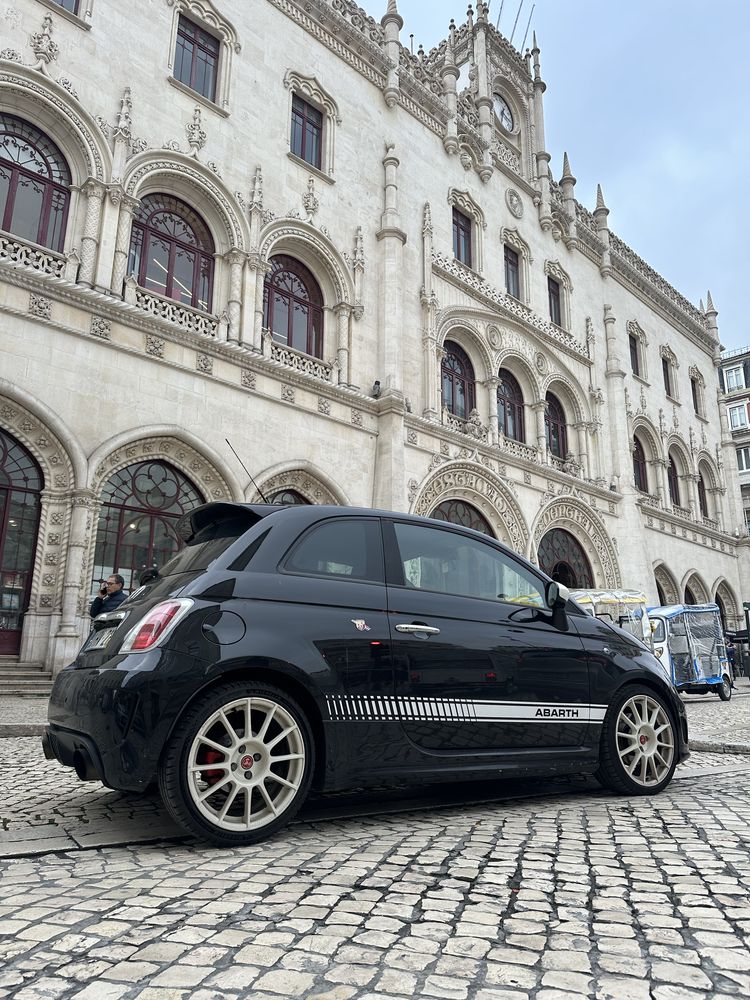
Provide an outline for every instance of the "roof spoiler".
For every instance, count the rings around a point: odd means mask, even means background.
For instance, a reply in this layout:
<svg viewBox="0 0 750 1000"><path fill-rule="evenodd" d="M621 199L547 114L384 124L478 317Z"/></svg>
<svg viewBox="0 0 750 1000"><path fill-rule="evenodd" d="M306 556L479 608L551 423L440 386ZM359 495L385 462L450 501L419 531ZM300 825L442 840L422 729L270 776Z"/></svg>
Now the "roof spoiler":
<svg viewBox="0 0 750 1000"><path fill-rule="evenodd" d="M178 520L176 527L177 533L184 543L190 544L199 532L209 526L223 521L240 519L245 521L249 528L264 517L276 512L280 509L278 505L248 504L220 501L203 504L184 515Z"/></svg>

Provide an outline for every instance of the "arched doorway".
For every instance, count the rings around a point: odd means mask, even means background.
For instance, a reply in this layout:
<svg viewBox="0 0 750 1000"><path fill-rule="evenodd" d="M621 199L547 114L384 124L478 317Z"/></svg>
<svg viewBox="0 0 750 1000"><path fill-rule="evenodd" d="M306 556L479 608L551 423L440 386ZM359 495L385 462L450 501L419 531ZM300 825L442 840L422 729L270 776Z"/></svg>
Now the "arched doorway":
<svg viewBox="0 0 750 1000"><path fill-rule="evenodd" d="M447 500L440 503L433 511L430 516L433 518L468 527L492 537L496 537L488 522L480 512L473 506L461 500Z"/></svg>
<svg viewBox="0 0 750 1000"><path fill-rule="evenodd" d="M572 589L594 587L593 575L589 561L582 547L572 534L562 529L553 529L544 535L539 545L538 560L540 568L554 580Z"/></svg>
<svg viewBox="0 0 750 1000"><path fill-rule="evenodd" d="M656 580L656 585L658 598L659 602L659 606L663 607L668 605L669 603L663 588L660 583Z"/></svg>
<svg viewBox="0 0 750 1000"><path fill-rule="evenodd" d="M696 598L694 593L690 586L685 586L685 605L695 605L699 603Z"/></svg>
<svg viewBox="0 0 750 1000"><path fill-rule="evenodd" d="M190 480L170 464L160 461L144 461L129 466L117 472L105 483L97 532L92 592L97 591L99 581L116 572L125 577L125 589L131 590L143 568L164 565L182 545L176 533L176 522L181 516L203 503L204 499Z"/></svg>
<svg viewBox="0 0 750 1000"><path fill-rule="evenodd" d="M28 608L41 506L40 494L44 484L41 470L29 452L11 436L0 430L0 655L17 655L20 649L23 616Z"/></svg>

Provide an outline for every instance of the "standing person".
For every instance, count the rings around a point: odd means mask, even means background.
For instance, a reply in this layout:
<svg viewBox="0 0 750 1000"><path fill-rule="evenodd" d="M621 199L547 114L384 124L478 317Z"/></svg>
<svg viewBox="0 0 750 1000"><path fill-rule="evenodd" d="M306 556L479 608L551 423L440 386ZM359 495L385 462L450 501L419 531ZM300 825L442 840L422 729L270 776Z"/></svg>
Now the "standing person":
<svg viewBox="0 0 750 1000"><path fill-rule="evenodd" d="M123 589L124 585L124 578L119 574L112 574L106 582L102 582L98 595L91 604L90 615L92 619L104 612L112 611L125 601L128 595Z"/></svg>
<svg viewBox="0 0 750 1000"><path fill-rule="evenodd" d="M732 639L728 638L725 645L727 658L730 668L732 684L734 687L734 681L736 670L735 666L736 658L736 648Z"/></svg>

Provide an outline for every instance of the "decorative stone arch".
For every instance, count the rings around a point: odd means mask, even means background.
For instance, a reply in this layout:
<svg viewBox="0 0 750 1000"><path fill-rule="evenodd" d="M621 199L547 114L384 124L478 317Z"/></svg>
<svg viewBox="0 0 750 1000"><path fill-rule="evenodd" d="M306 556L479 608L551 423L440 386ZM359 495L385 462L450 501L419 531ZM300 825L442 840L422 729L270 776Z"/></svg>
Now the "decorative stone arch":
<svg viewBox="0 0 750 1000"><path fill-rule="evenodd" d="M682 467L677 471L680 476L684 476L691 475L693 471L693 462L689 447L681 436L673 433L667 439L665 446L665 457L668 462L671 455L676 455Z"/></svg>
<svg viewBox="0 0 750 1000"><path fill-rule="evenodd" d="M0 58L0 107L9 113L24 118L49 135L66 157L71 171L74 187L80 187L89 177L103 183L109 180L112 168L112 155L104 135L93 118L65 88L52 79L16 62Z"/></svg>
<svg viewBox="0 0 750 1000"><path fill-rule="evenodd" d="M707 587L696 570L690 570L685 574L680 585L679 592L681 596L680 600L683 601L687 586L690 588L697 600L697 603L711 603L711 596Z"/></svg>
<svg viewBox="0 0 750 1000"><path fill-rule="evenodd" d="M646 333L640 325L635 320L629 320L626 324L626 328L629 335L635 338L637 347L638 365L639 370L636 374L644 380L648 380L647 350L649 341Z"/></svg>
<svg viewBox="0 0 750 1000"><path fill-rule="evenodd" d="M214 238L217 254L221 255L233 250L245 250L249 243L249 230L235 198L211 170L189 155L168 150L140 152L129 161L123 185L129 198L139 199L149 194L166 193L187 202L203 217Z"/></svg>
<svg viewBox="0 0 750 1000"><path fill-rule="evenodd" d="M566 410L566 416L570 411L573 419L568 422L574 425L588 419L587 408L583 393L570 377L558 371L551 373L545 378L541 388L541 400L544 400L548 391L558 397Z"/></svg>
<svg viewBox="0 0 750 1000"><path fill-rule="evenodd" d="M307 460L297 462L291 461L274 467L260 474L256 480L257 485L249 483L244 492L247 502L262 503L274 493L284 490L293 489L313 504L349 506L349 500L344 492L323 472Z"/></svg>
<svg viewBox="0 0 750 1000"><path fill-rule="evenodd" d="M495 359L477 325L459 314L439 322L436 334L436 338L439 358L446 341L453 341L465 350L475 368L475 376L478 383L484 382L495 374Z"/></svg>
<svg viewBox="0 0 750 1000"><path fill-rule="evenodd" d="M510 347L502 353L498 361L495 376L502 369L507 369L512 373L520 385L524 398L524 404L529 407L538 402L540 394L540 385L535 366L531 363L527 354L519 352L516 348Z"/></svg>
<svg viewBox="0 0 750 1000"><path fill-rule="evenodd" d="M259 251L261 260L267 263L271 256L282 253L297 258L311 271L318 281L323 292L324 302L327 309L345 305L352 309L355 304L355 294L352 274L342 254L330 239L312 224L297 219L279 219L266 226L262 231Z"/></svg>
<svg viewBox="0 0 750 1000"><path fill-rule="evenodd" d="M323 157L321 171L333 179L335 163L335 139L337 127L341 125L342 121L337 102L318 80L315 76L309 76L289 68L284 77L284 86L289 92L289 103L286 121L291 122L293 97L297 95L320 111L324 118L323 137Z"/></svg>
<svg viewBox="0 0 750 1000"><path fill-rule="evenodd" d="M517 228L502 227L501 232L502 243L513 249L518 255L520 263L519 288L520 295L519 300L525 304L530 304L530 265L534 262L529 246L521 236Z"/></svg>
<svg viewBox="0 0 750 1000"><path fill-rule="evenodd" d="M487 225L483 210L468 191L464 191L451 187L448 192L447 199L449 205L461 212L472 220L472 269L479 274L483 273L484 257L484 235Z"/></svg>
<svg viewBox="0 0 750 1000"><path fill-rule="evenodd" d="M703 473L706 482L706 486L709 490L722 491L722 486L721 477L714 458L707 450L701 450L695 457L696 468L699 473Z"/></svg>
<svg viewBox="0 0 750 1000"><path fill-rule="evenodd" d="M734 628L742 627L743 617L741 606L736 597L733 590L724 577L719 577L714 583L711 588L711 592L714 596L714 602L717 603L720 601L724 609L727 621L727 625Z"/></svg>
<svg viewBox="0 0 750 1000"><path fill-rule="evenodd" d="M537 553L540 542L547 532L556 528L568 531L582 547L590 563L595 578L595 586L605 588L617 588L621 586L621 577L616 550L608 534L606 526L598 514L582 501L573 496L553 497L542 506L535 519L532 529L529 547L526 554L531 561L538 563Z"/></svg>
<svg viewBox="0 0 750 1000"><path fill-rule="evenodd" d="M646 456L648 462L652 463L661 462L663 455L661 438L658 430L650 419L643 414L639 414L634 417L632 425L632 433L633 437L637 436L643 445Z"/></svg>
<svg viewBox="0 0 750 1000"><path fill-rule="evenodd" d="M428 517L439 503L453 499L466 501L478 509L489 523L497 538L519 553L524 555L528 546L528 527L519 503L506 484L486 468L465 461L454 461L442 465L429 475L416 490L411 506L412 513Z"/></svg>
<svg viewBox="0 0 750 1000"><path fill-rule="evenodd" d="M221 44L217 81L216 104L224 110L228 111L232 58L233 54L239 54L241 47L236 30L230 22L221 14L210 0L166 0L167 6L172 7L174 12L172 24L168 62L170 73L173 72L179 18L180 14L184 14L217 37Z"/></svg>
<svg viewBox="0 0 750 1000"><path fill-rule="evenodd" d="M653 563L654 580L662 588L666 601L666 605L677 604L682 603L681 591L678 586L676 579L663 562L659 561Z"/></svg>

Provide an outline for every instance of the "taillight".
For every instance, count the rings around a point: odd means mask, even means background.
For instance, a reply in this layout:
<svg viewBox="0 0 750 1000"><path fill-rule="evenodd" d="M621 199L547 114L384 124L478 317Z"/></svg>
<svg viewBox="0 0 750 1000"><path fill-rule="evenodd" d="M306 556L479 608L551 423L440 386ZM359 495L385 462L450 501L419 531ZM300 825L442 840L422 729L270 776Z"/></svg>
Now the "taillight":
<svg viewBox="0 0 750 1000"><path fill-rule="evenodd" d="M160 644L192 607L194 602L189 599L180 599L162 602L154 607L130 630L120 648L119 652L144 651Z"/></svg>

